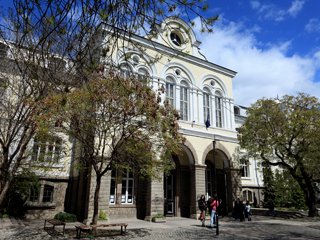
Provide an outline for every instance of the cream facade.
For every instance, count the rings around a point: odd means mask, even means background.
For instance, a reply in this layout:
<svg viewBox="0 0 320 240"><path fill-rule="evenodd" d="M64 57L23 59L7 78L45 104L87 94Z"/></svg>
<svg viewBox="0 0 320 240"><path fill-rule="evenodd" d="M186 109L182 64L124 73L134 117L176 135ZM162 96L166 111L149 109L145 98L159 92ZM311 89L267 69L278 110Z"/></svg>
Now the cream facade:
<svg viewBox="0 0 320 240"><path fill-rule="evenodd" d="M150 220L155 214L196 218L198 211L197 200L203 193L208 197L216 193L223 203L223 214L231 213L233 200L240 194L241 189L240 168L238 156L239 149L234 114L234 104L232 88L232 80L237 72L207 61L200 51L200 44L192 30L183 20L175 18L170 18L156 27L157 31L151 31L149 36L141 37L134 34L127 38L124 45L112 54L112 62L124 75L132 73L149 76L151 85L155 91L164 87L165 91L162 101L167 101L175 107L180 113L179 127L186 140L182 148L184 152L180 155L173 154L172 158L175 163L176 168L168 175L161 174L161 180L142 180L127 173L119 173L115 170L108 174L103 180L100 198L100 210L107 213L112 220L112 218L133 216L141 219ZM89 180L84 184L91 189L87 194L87 204L77 207L70 208L70 212L78 212L84 219L91 218L93 209L94 180ZM108 49L109 40L107 37L111 30L106 25L99 41L103 49ZM72 191L75 199L84 193L75 186ZM103 63L111 60L101 57Z"/></svg>

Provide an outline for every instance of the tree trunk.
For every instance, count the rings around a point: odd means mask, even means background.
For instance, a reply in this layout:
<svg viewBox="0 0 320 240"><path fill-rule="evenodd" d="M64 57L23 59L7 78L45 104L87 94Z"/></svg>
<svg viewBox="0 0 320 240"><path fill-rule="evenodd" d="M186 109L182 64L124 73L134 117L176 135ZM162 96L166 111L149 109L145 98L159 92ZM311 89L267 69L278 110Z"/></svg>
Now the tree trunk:
<svg viewBox="0 0 320 240"><path fill-rule="evenodd" d="M92 222L91 224L93 225L97 224L98 219L99 205L99 197L101 182L101 175L97 174L96 177L96 184L94 196L94 208Z"/></svg>
<svg viewBox="0 0 320 240"><path fill-rule="evenodd" d="M307 203L306 201L308 208L308 216L311 217L315 217L317 215L317 211L316 207L317 201L316 193L314 189L308 191L309 193L307 197Z"/></svg>
<svg viewBox="0 0 320 240"><path fill-rule="evenodd" d="M1 191L0 194L0 210L4 208L4 202L6 198L10 185L10 181L8 180L5 181L3 186L1 186L2 188L0 191Z"/></svg>

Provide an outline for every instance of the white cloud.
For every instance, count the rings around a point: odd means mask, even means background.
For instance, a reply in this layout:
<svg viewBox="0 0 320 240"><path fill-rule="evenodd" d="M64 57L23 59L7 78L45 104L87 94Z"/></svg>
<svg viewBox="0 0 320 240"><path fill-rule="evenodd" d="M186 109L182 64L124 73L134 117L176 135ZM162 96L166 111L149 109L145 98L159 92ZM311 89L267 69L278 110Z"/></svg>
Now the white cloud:
<svg viewBox="0 0 320 240"><path fill-rule="evenodd" d="M254 0L250 2L252 9L256 10L260 17L267 20L271 20L279 22L285 20L285 16L289 15L293 17L296 17L297 15L302 9L305 2L304 0L294 0L291 5L288 9L281 9L275 4L269 4L271 3L263 4L256 0Z"/></svg>
<svg viewBox="0 0 320 240"><path fill-rule="evenodd" d="M281 96L285 94L295 94L299 92L305 92L320 97L320 83L313 82L316 72L320 70L319 58L320 54L309 57L304 57L296 55L290 56L287 55L287 50L290 45L290 41L277 45L266 48L261 48L254 35L254 32L245 31L244 26L232 22L228 23L224 23L215 26L213 34L201 34L196 31L198 36L202 42L201 50L206 56L208 60L238 72L237 76L233 79L234 98L236 103L247 106L262 97L272 97Z"/></svg>
<svg viewBox="0 0 320 240"><path fill-rule="evenodd" d="M301 0L296 0L292 2L292 4L288 10L288 13L293 16L296 16L302 9L305 2Z"/></svg>
<svg viewBox="0 0 320 240"><path fill-rule="evenodd" d="M309 19L309 20L307 24L306 23L305 30L309 33L316 33L320 32L320 20L316 18L313 18Z"/></svg>

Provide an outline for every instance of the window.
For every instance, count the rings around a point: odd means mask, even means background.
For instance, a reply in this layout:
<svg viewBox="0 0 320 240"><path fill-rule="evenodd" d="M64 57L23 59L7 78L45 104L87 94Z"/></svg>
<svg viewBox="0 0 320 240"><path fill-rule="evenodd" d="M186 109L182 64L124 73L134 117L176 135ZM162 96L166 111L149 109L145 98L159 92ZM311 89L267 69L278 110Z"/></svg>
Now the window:
<svg viewBox="0 0 320 240"><path fill-rule="evenodd" d="M216 92L215 100L215 104L216 120L216 127L222 128L222 97L220 93L218 92Z"/></svg>
<svg viewBox="0 0 320 240"><path fill-rule="evenodd" d="M37 187L34 187L34 186L30 188L29 191L29 201L34 202L38 202L39 200L39 190L41 190Z"/></svg>
<svg viewBox="0 0 320 240"><path fill-rule="evenodd" d="M236 115L240 115L240 108L235 106L234 107L234 114Z"/></svg>
<svg viewBox="0 0 320 240"><path fill-rule="evenodd" d="M34 185L29 188L29 194L28 198L27 205L32 206L44 206L50 207L54 205L55 205L55 184L51 182L45 180L41 180L39 185Z"/></svg>
<svg viewBox="0 0 320 240"><path fill-rule="evenodd" d="M248 190L243 190L242 195L243 195L243 199L250 202L253 202L253 196L252 191Z"/></svg>
<svg viewBox="0 0 320 240"><path fill-rule="evenodd" d="M128 171L124 171L122 175L122 186L121 199L121 203L127 204L125 203L132 204L133 202L133 183L134 181L132 172Z"/></svg>
<svg viewBox="0 0 320 240"><path fill-rule="evenodd" d="M138 71L138 79L141 81L145 81L146 79L146 81L150 80L150 75L148 71L149 70L147 70L144 68L140 68Z"/></svg>
<svg viewBox="0 0 320 240"><path fill-rule="evenodd" d="M45 203L49 203L53 202L53 199L54 187L49 185L44 185L43 193L43 197L42 202Z"/></svg>
<svg viewBox="0 0 320 240"><path fill-rule="evenodd" d="M114 170L112 170L111 175L110 192L109 203L111 204L115 204L117 203L116 199L117 199L116 195L117 193L117 187L121 187L121 204L133 204L134 200L134 177L132 172L128 170L124 170L121 175L121 178L118 171Z"/></svg>
<svg viewBox="0 0 320 240"><path fill-rule="evenodd" d="M112 170L111 175L110 191L109 203L111 204L115 204L116 200L115 201L116 193L116 170Z"/></svg>
<svg viewBox="0 0 320 240"><path fill-rule="evenodd" d="M207 128L210 126L210 120L211 116L210 107L210 97L209 93L210 93L208 89L206 88L204 89L203 98L203 106L204 118L204 122Z"/></svg>
<svg viewBox="0 0 320 240"><path fill-rule="evenodd" d="M182 42L181 38L180 37L177 33L173 32L171 32L170 35L170 39L174 45L178 46L179 47L181 46Z"/></svg>
<svg viewBox="0 0 320 240"><path fill-rule="evenodd" d="M169 77L167 77L166 88L166 99L171 106L175 106L175 89L174 82L173 78Z"/></svg>
<svg viewBox="0 0 320 240"><path fill-rule="evenodd" d="M53 161L58 162L60 158L62 141L59 137L51 136L46 138L42 139L36 137L34 140L33 153L33 160L36 161Z"/></svg>
<svg viewBox="0 0 320 240"><path fill-rule="evenodd" d="M126 63L122 63L120 66L120 76L124 78L129 78L132 73L132 68Z"/></svg>
<svg viewBox="0 0 320 240"><path fill-rule="evenodd" d="M241 168L241 177L250 177L249 170L249 161L248 161L244 159L241 160L241 166L240 164Z"/></svg>
<svg viewBox="0 0 320 240"><path fill-rule="evenodd" d="M188 90L188 86L186 82L184 81L181 82L180 95L180 116L181 120L183 120L187 121L188 119L188 113L189 103Z"/></svg>
<svg viewBox="0 0 320 240"><path fill-rule="evenodd" d="M206 169L206 193L209 195L207 196L212 196L212 185L213 187L211 172L211 167L210 167ZM210 164L209 166L211 166Z"/></svg>

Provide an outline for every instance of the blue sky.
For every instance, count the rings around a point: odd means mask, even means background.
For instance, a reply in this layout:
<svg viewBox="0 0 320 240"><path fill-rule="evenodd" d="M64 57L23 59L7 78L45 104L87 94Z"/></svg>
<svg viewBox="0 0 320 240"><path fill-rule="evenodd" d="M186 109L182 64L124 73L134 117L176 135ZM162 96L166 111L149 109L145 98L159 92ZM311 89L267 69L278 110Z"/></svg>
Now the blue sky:
<svg viewBox="0 0 320 240"><path fill-rule="evenodd" d="M247 106L262 97L279 97L285 94L296 94L300 92L305 92L320 98L320 0L314 0L211 0L209 11L205 14L218 14L220 19L214 26L214 32L210 34L202 34L196 31L197 36L202 43L200 47L210 61L239 72L233 81L234 97L236 103Z"/></svg>
<svg viewBox="0 0 320 240"><path fill-rule="evenodd" d="M294 95L300 92L305 92L320 98L320 13L320 0L207 0L209 8L205 15L219 15L220 19L215 24L213 33L202 34L195 30L197 37L202 43L200 47L201 52L205 54L208 60L238 72L233 81L233 95L236 103L247 107L261 97L275 97L290 94ZM11 5L13 1L3 0L0 5L5 6Z"/></svg>

